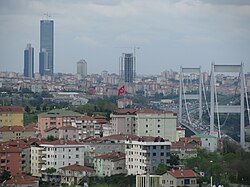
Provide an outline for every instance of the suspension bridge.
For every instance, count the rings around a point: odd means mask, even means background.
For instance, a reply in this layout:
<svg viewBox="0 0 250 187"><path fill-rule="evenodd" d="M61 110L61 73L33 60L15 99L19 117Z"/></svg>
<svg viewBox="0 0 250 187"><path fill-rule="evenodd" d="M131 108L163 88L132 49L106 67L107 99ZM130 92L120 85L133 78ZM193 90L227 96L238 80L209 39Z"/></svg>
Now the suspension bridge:
<svg viewBox="0 0 250 187"><path fill-rule="evenodd" d="M246 123L250 124L249 109L248 96L243 68L243 63L236 65L220 65L212 63L210 77L210 84L205 84L202 72L201 71L201 67L195 68L180 68L179 103L179 112L178 119L180 124L190 130L195 134L206 133L220 138L223 136L228 136L221 131L221 127L225 125L229 115L232 114L236 114L240 115L240 145L244 148L246 147L245 134L245 125ZM233 83L231 87L235 87L234 89L227 87L223 88L223 81L219 80L220 77L225 74L234 74ZM234 92L233 98L220 100L218 95L223 93L226 96L231 95L224 92ZM226 115L224 122L221 121L221 114ZM245 123L245 111L247 111L248 121ZM209 118L209 123L207 120L203 120L203 117ZM207 93L210 93L210 98L208 98ZM238 98L236 102L232 99ZM190 78L192 74L195 78Z"/></svg>

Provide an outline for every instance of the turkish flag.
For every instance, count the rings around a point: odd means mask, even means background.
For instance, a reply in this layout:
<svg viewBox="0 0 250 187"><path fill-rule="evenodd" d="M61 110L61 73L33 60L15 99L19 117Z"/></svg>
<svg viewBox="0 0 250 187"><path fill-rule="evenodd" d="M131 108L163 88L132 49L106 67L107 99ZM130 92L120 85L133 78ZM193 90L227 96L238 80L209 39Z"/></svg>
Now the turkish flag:
<svg viewBox="0 0 250 187"><path fill-rule="evenodd" d="M119 88L118 92L118 96L120 96L120 94L124 94L125 92L125 86L123 84L123 86Z"/></svg>

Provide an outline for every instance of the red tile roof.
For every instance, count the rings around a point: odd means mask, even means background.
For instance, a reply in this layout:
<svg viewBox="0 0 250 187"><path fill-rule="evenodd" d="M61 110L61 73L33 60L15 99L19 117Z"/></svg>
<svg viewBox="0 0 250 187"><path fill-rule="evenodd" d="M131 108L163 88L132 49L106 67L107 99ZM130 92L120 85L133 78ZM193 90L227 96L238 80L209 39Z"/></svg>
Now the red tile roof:
<svg viewBox="0 0 250 187"><path fill-rule="evenodd" d="M69 125L61 127L58 129L65 130L77 130L77 128L73 126Z"/></svg>
<svg viewBox="0 0 250 187"><path fill-rule="evenodd" d="M44 142L40 144L53 145L82 145L82 143L76 141L72 141L68 140L67 141L61 140L54 140L56 141L47 142L49 141L45 142Z"/></svg>
<svg viewBox="0 0 250 187"><path fill-rule="evenodd" d="M79 165L75 164L73 165L66 166L64 167L59 168L63 170L80 171L94 171L94 169L90 167Z"/></svg>
<svg viewBox="0 0 250 187"><path fill-rule="evenodd" d="M171 148L194 148L195 150L196 146L192 144L187 144L184 142L178 141L180 142L172 142Z"/></svg>
<svg viewBox="0 0 250 187"><path fill-rule="evenodd" d="M121 109L113 111L113 114L117 114L117 115L121 114L125 114L136 115L136 111L138 110L135 109Z"/></svg>
<svg viewBox="0 0 250 187"><path fill-rule="evenodd" d="M100 159L111 160L113 162L125 159L125 153L119 152L112 152L112 153L100 155L95 157L95 158Z"/></svg>
<svg viewBox="0 0 250 187"><path fill-rule="evenodd" d="M22 175L14 176L11 177L11 179L3 183L4 184L6 184L3 186L10 185L22 185L23 183L23 185L27 184L25 185L29 185L33 186L38 180L37 178L27 175L23 174Z"/></svg>
<svg viewBox="0 0 250 187"><path fill-rule="evenodd" d="M109 139L124 140L131 139L132 140L136 140L140 137L139 136L130 134L113 134L111 135L102 137L102 139Z"/></svg>
<svg viewBox="0 0 250 187"><path fill-rule="evenodd" d="M173 170L175 169L168 171L169 174L176 178L196 178L200 176L192 170L187 170L189 169L183 170Z"/></svg>
<svg viewBox="0 0 250 187"><path fill-rule="evenodd" d="M2 126L4 127L0 127L0 132L16 131L36 131L36 127L34 126L26 126L28 127L24 126Z"/></svg>
<svg viewBox="0 0 250 187"><path fill-rule="evenodd" d="M0 113L23 113L23 108L18 106L0 106Z"/></svg>
<svg viewBox="0 0 250 187"><path fill-rule="evenodd" d="M43 131L48 132L53 130L57 130L57 128L56 127L51 127L46 129Z"/></svg>
<svg viewBox="0 0 250 187"><path fill-rule="evenodd" d="M88 121L95 121L97 120L93 117L89 116L80 116L76 118L77 120Z"/></svg>

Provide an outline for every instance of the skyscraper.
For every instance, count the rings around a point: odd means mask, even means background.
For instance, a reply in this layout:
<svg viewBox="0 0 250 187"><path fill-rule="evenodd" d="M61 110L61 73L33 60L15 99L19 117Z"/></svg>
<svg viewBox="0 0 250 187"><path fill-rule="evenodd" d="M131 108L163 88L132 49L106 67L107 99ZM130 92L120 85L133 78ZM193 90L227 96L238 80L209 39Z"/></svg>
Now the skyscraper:
<svg viewBox="0 0 250 187"><path fill-rule="evenodd" d="M26 77L33 78L34 76L34 49L35 48L31 47L31 44L27 44L27 46L25 50L24 51L24 76Z"/></svg>
<svg viewBox="0 0 250 187"><path fill-rule="evenodd" d="M120 74L122 81L124 81L126 83L133 83L134 79L135 72L134 71L134 58L133 53L123 53L123 55L120 60Z"/></svg>
<svg viewBox="0 0 250 187"><path fill-rule="evenodd" d="M83 76L87 76L87 62L83 59L81 59L81 60L77 62L77 74Z"/></svg>
<svg viewBox="0 0 250 187"><path fill-rule="evenodd" d="M42 75L53 75L54 71L54 21L52 20L40 20L40 44L39 63L39 73Z"/></svg>

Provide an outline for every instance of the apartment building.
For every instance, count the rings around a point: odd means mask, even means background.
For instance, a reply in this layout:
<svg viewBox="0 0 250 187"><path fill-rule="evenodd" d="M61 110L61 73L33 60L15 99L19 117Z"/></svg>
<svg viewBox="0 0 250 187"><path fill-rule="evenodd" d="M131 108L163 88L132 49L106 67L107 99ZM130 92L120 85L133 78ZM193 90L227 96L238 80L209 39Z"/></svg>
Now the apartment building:
<svg viewBox="0 0 250 187"><path fill-rule="evenodd" d="M109 176L117 174L125 174L127 173L125 167L125 154L121 152L112 152L112 153L96 156L94 159L94 168L96 171L96 175L100 177Z"/></svg>
<svg viewBox="0 0 250 187"><path fill-rule="evenodd" d="M70 140L74 140L78 141L79 140L79 136L78 129L76 127L72 126L68 125L70 126L64 126L59 128L58 131L58 135L59 139Z"/></svg>
<svg viewBox="0 0 250 187"><path fill-rule="evenodd" d="M84 165L84 161L85 145L82 144L76 141L71 141L57 140L51 142L43 141L37 142L37 146L31 147L31 174L34 176L39 176L39 177L45 174L46 176L46 170L50 168L54 168L57 171L59 171L59 168L66 166L75 164Z"/></svg>
<svg viewBox="0 0 250 187"><path fill-rule="evenodd" d="M20 126L6 126L0 127L0 143L2 140L2 142L6 141L15 140L21 139L34 138L37 136L36 131L36 127L34 125L30 125L28 126L24 126L26 127Z"/></svg>
<svg viewBox="0 0 250 187"><path fill-rule="evenodd" d="M185 159L193 157L197 157L197 146L194 144L187 144L184 142L178 141L180 142L172 142L171 148L170 149L170 153L176 155L178 155L179 159Z"/></svg>
<svg viewBox="0 0 250 187"><path fill-rule="evenodd" d="M22 108L18 106L0 106L0 126L23 126L23 120L24 112Z"/></svg>
<svg viewBox="0 0 250 187"><path fill-rule="evenodd" d="M0 144L0 156L1 160L0 173L4 170L12 172L11 173L11 175L15 176L20 174L24 172L27 173L31 172L30 171L30 163L29 165L30 157L30 148L28 144L21 140L16 140L18 141L13 141L5 142Z"/></svg>
<svg viewBox="0 0 250 187"><path fill-rule="evenodd" d="M48 112L43 113L38 115L38 128L43 138L45 135L45 130L48 129L55 127L58 128L69 125L72 125L72 121L73 123L76 119L76 118L81 116L81 114L79 113L64 109L55 109Z"/></svg>
<svg viewBox="0 0 250 187"><path fill-rule="evenodd" d="M170 147L171 143L170 141L166 141L162 138L158 137L141 137L137 140L129 140L125 141L126 166L128 173L126 174L130 175L145 174L148 168L150 172L153 172L157 167L160 163L166 164L169 165L170 153Z"/></svg>
<svg viewBox="0 0 250 187"><path fill-rule="evenodd" d="M78 129L79 135L79 140L82 140L88 137L95 137L97 138L101 137L102 124L97 121L98 120L91 116L80 116L82 117L77 117L75 121L73 123L72 121L72 126L76 127Z"/></svg>
<svg viewBox="0 0 250 187"><path fill-rule="evenodd" d="M176 131L177 125L177 114L173 112L162 111L145 109L135 110L137 109L122 109L114 111L110 116L111 118L112 130L113 134L119 134L117 133L127 134L131 134L141 136L151 136L155 137L159 136L172 141L176 141L177 135Z"/></svg>

